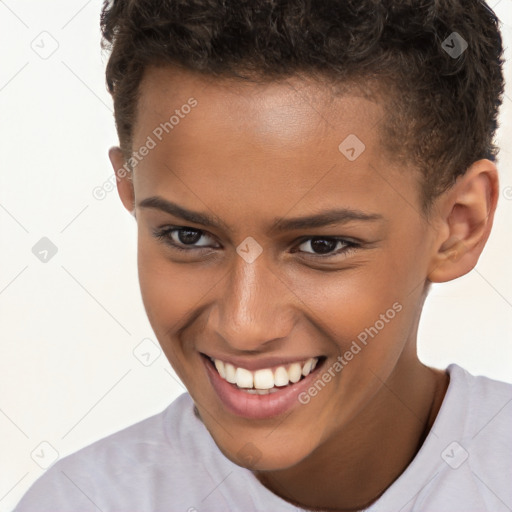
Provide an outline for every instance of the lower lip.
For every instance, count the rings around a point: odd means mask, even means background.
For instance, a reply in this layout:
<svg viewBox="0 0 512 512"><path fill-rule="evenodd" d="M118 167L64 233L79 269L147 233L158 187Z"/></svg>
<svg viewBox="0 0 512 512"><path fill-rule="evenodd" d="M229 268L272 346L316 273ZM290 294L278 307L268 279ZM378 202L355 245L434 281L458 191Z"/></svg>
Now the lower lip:
<svg viewBox="0 0 512 512"><path fill-rule="evenodd" d="M298 382L282 388L275 392L264 395L250 394L240 390L234 385L228 382L222 378L214 367L212 362L206 356L201 356L205 365L208 377L219 398L227 409L234 414L249 419L262 419L276 417L286 412L294 406L301 405L298 398L300 394L308 389L312 380L325 361L320 361L312 372L307 376Z"/></svg>

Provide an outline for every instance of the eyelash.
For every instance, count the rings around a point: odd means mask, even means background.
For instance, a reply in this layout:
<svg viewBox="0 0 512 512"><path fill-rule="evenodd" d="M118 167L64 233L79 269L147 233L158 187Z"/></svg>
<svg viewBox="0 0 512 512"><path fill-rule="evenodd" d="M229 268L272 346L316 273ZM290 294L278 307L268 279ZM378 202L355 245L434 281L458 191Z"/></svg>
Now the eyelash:
<svg viewBox="0 0 512 512"><path fill-rule="evenodd" d="M192 244L189 249L182 247L168 237L173 232L184 230L193 231L202 235L211 236L202 230L184 226L166 226L168 227L155 229L152 234L156 239L169 246L174 250L185 252L207 248L207 246L202 246L194 247ZM326 240L340 242L346 246L337 251L326 254L318 254L305 252L308 256L317 259L325 259L340 255L340 254L347 255L361 246L360 244L343 238L331 236L314 236L312 237L303 237L299 243L299 246L306 242L313 240Z"/></svg>

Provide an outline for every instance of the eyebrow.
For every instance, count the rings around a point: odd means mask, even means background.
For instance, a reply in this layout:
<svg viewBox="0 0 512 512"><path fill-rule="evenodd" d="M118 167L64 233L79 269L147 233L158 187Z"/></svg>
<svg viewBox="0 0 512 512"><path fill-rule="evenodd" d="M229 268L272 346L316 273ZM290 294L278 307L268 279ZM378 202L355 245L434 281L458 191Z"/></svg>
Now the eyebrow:
<svg viewBox="0 0 512 512"><path fill-rule="evenodd" d="M345 208L322 211L320 213L303 217L275 219L276 223L273 229L280 231L287 231L328 226L328 225L341 224L347 223L351 221L363 221L367 222L383 220L383 216L375 213L367 213L357 210Z"/></svg>
<svg viewBox="0 0 512 512"><path fill-rule="evenodd" d="M220 225L229 231L229 227L221 220L215 216L212 216L207 214L185 209L177 204L158 196L152 196L139 201L138 206L142 208L151 208L160 210L172 215L193 223L200 224L211 227L216 227Z"/></svg>
<svg viewBox="0 0 512 512"><path fill-rule="evenodd" d="M357 210L346 208L340 208L321 212L317 214L302 217L290 218L286 218L278 217L274 219L274 225L272 229L279 232L321 227L330 225L347 223L351 221L357 221L374 222L379 220L383 220L383 216L376 213L367 213ZM177 204L158 196L152 196L139 201L138 206L142 208L150 208L157 209L190 222L210 227L215 227L222 226L226 231L230 231L229 227L218 217L203 213L185 209Z"/></svg>

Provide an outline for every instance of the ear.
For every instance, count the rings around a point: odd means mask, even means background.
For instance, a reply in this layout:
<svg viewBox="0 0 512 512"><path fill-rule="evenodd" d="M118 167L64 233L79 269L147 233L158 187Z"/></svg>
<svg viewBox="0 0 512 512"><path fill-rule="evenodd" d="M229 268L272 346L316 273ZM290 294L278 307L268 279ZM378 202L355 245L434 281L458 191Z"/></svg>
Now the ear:
<svg viewBox="0 0 512 512"><path fill-rule="evenodd" d="M482 159L471 165L464 175L460 176L452 187L436 200L436 222L440 227L435 246L435 252L430 263L428 280L432 282L445 282L464 275L471 271L476 265L489 236L491 230L499 194L499 184L497 168L494 163L486 159Z"/></svg>
<svg viewBox="0 0 512 512"><path fill-rule="evenodd" d="M133 172L129 168L119 147L112 147L109 151L109 158L115 173L118 193L121 200L125 208L135 217L135 197L132 176Z"/></svg>

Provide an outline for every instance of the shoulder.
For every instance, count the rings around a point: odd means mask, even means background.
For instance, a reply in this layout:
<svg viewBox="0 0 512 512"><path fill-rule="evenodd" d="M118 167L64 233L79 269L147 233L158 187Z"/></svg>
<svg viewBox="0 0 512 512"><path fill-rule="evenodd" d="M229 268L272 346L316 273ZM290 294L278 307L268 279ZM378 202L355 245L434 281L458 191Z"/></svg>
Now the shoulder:
<svg viewBox="0 0 512 512"><path fill-rule="evenodd" d="M512 384L503 382L483 376L476 376L459 366L451 363L446 370L450 377L449 385L438 414L427 438L414 459L402 474L369 510L373 512L386 512L390 510L400 510L404 512L452 512L456 510L505 512L510 510L506 504L512 503L512 488L509 481L512 470Z"/></svg>
<svg viewBox="0 0 512 512"><path fill-rule="evenodd" d="M29 489L13 512L36 511L75 510L85 511L102 509L102 505L96 501L107 495L114 502L123 503L134 490L148 486L155 474L183 464L183 452L190 428L184 428L183 423L193 418L193 403L189 393L184 393L174 400L165 410L99 440L59 460L44 473Z"/></svg>
<svg viewBox="0 0 512 512"><path fill-rule="evenodd" d="M462 504L468 509L496 511L509 510L505 504L512 504L512 489L509 480L512 469L512 384L500 381L484 376L475 376L455 364L448 367L453 384L444 415L439 424L439 433L442 464L440 464L438 478L432 483L441 496L445 496L447 504L452 504L452 510Z"/></svg>
<svg viewBox="0 0 512 512"><path fill-rule="evenodd" d="M498 485L500 481L509 489L507 477L512 471L512 384L500 381L483 376L474 376L467 371L451 364L460 384L455 387L451 399L453 403L460 401L460 409L465 409L464 413L459 415L461 421L459 438L467 456L467 464L474 478L491 479L491 485Z"/></svg>
<svg viewBox="0 0 512 512"><path fill-rule="evenodd" d="M512 421L512 384L500 381L484 376L475 376L459 366L452 363L448 368L450 378L453 383L449 400L453 407L459 403L465 407L460 407L464 421L464 436L473 439L480 435L494 438L498 441L510 441L510 435L505 435L511 431ZM503 436L495 435L502 432Z"/></svg>
<svg viewBox="0 0 512 512"><path fill-rule="evenodd" d="M432 479L425 489L425 493L418 503L420 510L455 510L461 507L466 510L491 510L495 512L509 509L503 504L512 502L512 490L509 479L512 469L512 384L500 381L484 376L476 376L459 366L452 363L447 370L450 376L450 385L441 409L432 430L432 441L429 445L438 461L433 468Z"/></svg>
<svg viewBox="0 0 512 512"><path fill-rule="evenodd" d="M223 512L234 510L267 510L266 502L270 502L272 510L291 510L291 506L261 486L250 470L236 465L221 453L199 416L195 414L195 405L189 393L184 393L162 412L104 438L58 461L31 486L13 512L98 512L128 512L139 511L150 512L208 510Z"/></svg>

